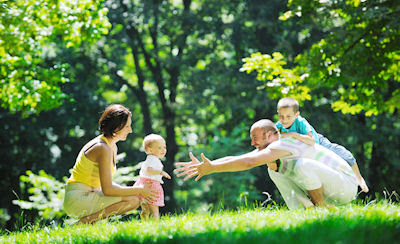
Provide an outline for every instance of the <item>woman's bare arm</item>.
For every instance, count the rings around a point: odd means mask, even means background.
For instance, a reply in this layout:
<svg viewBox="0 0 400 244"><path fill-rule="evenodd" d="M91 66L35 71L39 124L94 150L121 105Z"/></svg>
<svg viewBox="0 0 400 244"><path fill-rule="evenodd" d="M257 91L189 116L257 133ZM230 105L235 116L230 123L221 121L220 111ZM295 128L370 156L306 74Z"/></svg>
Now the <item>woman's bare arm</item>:
<svg viewBox="0 0 400 244"><path fill-rule="evenodd" d="M91 148L89 153L88 158L93 161L98 163L99 169L99 173L101 185L102 192L107 196L118 196L122 197L126 196L139 195L143 196L147 200L151 200L156 196L155 191L151 190L148 186L141 187L127 186L123 186L113 183L112 180L111 165L114 152L111 148L104 144L97 144Z"/></svg>

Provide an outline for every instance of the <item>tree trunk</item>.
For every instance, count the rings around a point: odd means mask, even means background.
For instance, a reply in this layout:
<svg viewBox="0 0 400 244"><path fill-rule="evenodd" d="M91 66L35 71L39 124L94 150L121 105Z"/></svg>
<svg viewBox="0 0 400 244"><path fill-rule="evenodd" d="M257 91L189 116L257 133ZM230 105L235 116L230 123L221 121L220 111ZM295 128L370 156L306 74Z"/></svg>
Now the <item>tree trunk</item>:
<svg viewBox="0 0 400 244"><path fill-rule="evenodd" d="M164 184L165 188L166 202L166 206L163 212L173 212L176 208L176 202L174 196L174 176L173 172L174 168L175 157L178 151L178 146L176 141L175 124L175 114L172 110L168 108L169 112L163 116L166 123L166 141L168 150L166 156L167 161L165 164L165 171L172 176L172 180L166 180Z"/></svg>

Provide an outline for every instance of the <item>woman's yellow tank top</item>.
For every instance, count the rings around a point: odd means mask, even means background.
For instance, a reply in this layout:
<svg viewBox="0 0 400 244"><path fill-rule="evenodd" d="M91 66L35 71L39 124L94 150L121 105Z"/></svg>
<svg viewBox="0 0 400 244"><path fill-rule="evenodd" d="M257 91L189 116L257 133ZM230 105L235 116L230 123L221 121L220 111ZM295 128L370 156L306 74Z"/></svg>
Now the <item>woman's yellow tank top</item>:
<svg viewBox="0 0 400 244"><path fill-rule="evenodd" d="M68 179L67 183L77 183L75 182L83 183L94 188L100 188L101 184L100 182L99 169L98 163L92 161L86 157L83 149L78 156L75 164L72 171L71 177ZM111 163L110 167L111 169L111 174L114 175L116 168L114 163ZM100 139L104 140L108 145L110 145L106 137L102 136L101 135Z"/></svg>

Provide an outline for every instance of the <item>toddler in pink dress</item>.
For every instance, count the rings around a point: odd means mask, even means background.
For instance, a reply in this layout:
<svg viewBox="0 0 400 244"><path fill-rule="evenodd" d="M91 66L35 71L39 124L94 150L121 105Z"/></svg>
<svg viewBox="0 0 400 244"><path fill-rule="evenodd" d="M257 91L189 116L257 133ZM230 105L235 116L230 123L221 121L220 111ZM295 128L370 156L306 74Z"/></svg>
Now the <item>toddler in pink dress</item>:
<svg viewBox="0 0 400 244"><path fill-rule="evenodd" d="M159 207L164 206L164 193L161 184L163 184L162 177L166 178L171 179L170 175L163 170L163 165L160 159L164 157L167 151L166 146L165 140L160 135L154 134L150 134L145 137L143 141L143 147L147 155L146 160L142 163L140 173L139 172L140 177L138 181L133 186L140 186L150 184L151 188L157 191L158 195L157 199L153 202L146 202L141 198L142 205L141 203L142 211L141 216L143 219L147 219L151 213L154 219L159 219Z"/></svg>

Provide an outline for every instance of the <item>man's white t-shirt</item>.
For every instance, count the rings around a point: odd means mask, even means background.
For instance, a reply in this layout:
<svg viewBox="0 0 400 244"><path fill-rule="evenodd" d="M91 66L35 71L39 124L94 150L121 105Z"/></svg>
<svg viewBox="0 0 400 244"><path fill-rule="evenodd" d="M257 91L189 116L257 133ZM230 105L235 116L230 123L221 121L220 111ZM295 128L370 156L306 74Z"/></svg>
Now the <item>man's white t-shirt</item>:
<svg viewBox="0 0 400 244"><path fill-rule="evenodd" d="M287 151L292 154L281 158L281 164L279 168L279 173L286 175L291 175L298 159L302 158L306 158L315 160L333 169L343 173L351 177L356 182L355 174L351 168L346 161L336 154L330 150L320 145L316 144L312 146L304 143L294 138L284 138L270 144L267 148L272 149L277 149Z"/></svg>
<svg viewBox="0 0 400 244"><path fill-rule="evenodd" d="M154 175L150 175L146 174L146 170L148 167L152 167L154 170L158 170L162 171L163 169L163 165L159 158L153 155L148 155L145 161L143 162L142 163L140 173L139 172L140 177L145 178L146 178L158 181L163 184L162 177L160 174Z"/></svg>

